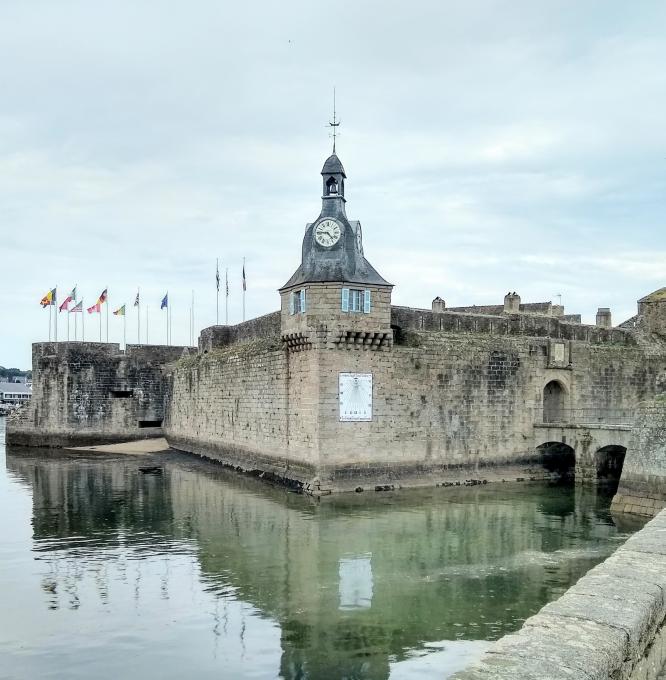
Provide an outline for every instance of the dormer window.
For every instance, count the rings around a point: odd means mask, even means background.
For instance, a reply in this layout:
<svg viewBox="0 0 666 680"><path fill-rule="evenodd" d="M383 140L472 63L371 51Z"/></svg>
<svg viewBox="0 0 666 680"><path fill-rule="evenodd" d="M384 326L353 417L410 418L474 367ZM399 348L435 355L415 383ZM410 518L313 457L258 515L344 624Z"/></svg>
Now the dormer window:
<svg viewBox="0 0 666 680"><path fill-rule="evenodd" d="M338 183L334 177L331 177L327 182L327 195L335 195L339 193Z"/></svg>

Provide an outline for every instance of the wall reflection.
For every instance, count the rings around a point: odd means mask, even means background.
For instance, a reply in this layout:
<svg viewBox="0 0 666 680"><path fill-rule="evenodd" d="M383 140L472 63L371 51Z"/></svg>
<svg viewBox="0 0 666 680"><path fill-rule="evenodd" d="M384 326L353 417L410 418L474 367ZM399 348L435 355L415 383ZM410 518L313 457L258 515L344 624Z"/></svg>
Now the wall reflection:
<svg viewBox="0 0 666 680"><path fill-rule="evenodd" d="M620 535L608 512L609 498L567 487L495 486L343 496L320 503L228 473L220 467L177 454L151 458L150 464L164 468L161 474L141 474L146 458L111 458L84 460L60 454L50 456L7 453L7 470L33 491L33 546L37 558L51 561L40 582L47 608L78 608L89 589L77 586L94 572L96 595L114 605L114 589L108 582L108 569L114 569L114 579L125 570L127 588L134 589L134 607L141 606L141 589L159 589L162 598L169 598L190 579L216 603L207 629L214 643L239 646L247 665L262 652L260 640L244 636L249 621L268 619L278 625L281 662L274 674L289 679L333 677L388 678L392 664L431 641L494 639L514 629L616 548ZM194 565L184 577L181 563L167 558L188 555ZM164 558L161 573L154 559L142 574L143 557ZM113 614L122 626L123 609L119 604ZM237 622L229 629L229 615Z"/></svg>

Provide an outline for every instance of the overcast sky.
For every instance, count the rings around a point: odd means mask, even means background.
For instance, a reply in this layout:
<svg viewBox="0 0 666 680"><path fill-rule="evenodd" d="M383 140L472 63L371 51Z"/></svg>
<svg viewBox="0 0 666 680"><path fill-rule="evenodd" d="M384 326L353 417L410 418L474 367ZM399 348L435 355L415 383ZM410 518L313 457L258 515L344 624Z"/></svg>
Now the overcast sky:
<svg viewBox="0 0 666 680"><path fill-rule="evenodd" d="M241 258L247 257L247 318L279 308L278 289L298 267L304 225L319 215L321 169L331 145L325 125L330 116L334 85L342 124L338 150L347 172L347 217L363 222L366 258L394 285L393 303L425 307L439 294L450 305L500 303L508 290L517 290L525 301L562 300L568 310L593 323L597 306L611 306L615 323L633 315L637 298L666 284L666 3L659 1L412 1L258 2L135 0L3 0L0 4L0 226L3 282L0 288L0 365L29 367L31 342L48 339L48 312L37 303L57 283L60 298L76 283L86 306L108 285L112 310L126 302L128 341L136 339L136 316L132 304L138 285L149 308L150 342L164 342L164 314L158 304L167 289L173 306L174 344L189 341L189 303L194 289L196 329L215 323L215 257L230 274L230 323L241 321ZM122 320L110 317L110 341L122 338ZM86 339L98 339L96 318L86 318ZM66 314L59 315L59 338L66 334Z"/></svg>

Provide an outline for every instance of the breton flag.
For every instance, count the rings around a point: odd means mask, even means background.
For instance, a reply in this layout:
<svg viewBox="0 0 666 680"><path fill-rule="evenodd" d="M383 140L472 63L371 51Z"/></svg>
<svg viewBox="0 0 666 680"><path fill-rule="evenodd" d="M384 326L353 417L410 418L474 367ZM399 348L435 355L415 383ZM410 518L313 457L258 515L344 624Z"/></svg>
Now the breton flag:
<svg viewBox="0 0 666 680"><path fill-rule="evenodd" d="M40 305L44 308L51 305L55 305L56 297L56 288L54 288L45 295L40 302Z"/></svg>
<svg viewBox="0 0 666 680"><path fill-rule="evenodd" d="M217 260L216 263L216 284L217 292L219 292L220 286L220 285L219 262Z"/></svg>
<svg viewBox="0 0 666 680"><path fill-rule="evenodd" d="M100 295L97 301L96 306L100 306L104 303L106 302L108 289L104 289L102 293Z"/></svg>
<svg viewBox="0 0 666 680"><path fill-rule="evenodd" d="M87 312L90 314L95 313L100 313L100 305L99 300L97 303L92 306L87 308Z"/></svg>
<svg viewBox="0 0 666 680"><path fill-rule="evenodd" d="M125 316L125 304L113 312L114 315L121 316Z"/></svg>
<svg viewBox="0 0 666 680"><path fill-rule="evenodd" d="M139 306L140 302L140 295L138 290L137 292L134 304L135 307Z"/></svg>
<svg viewBox="0 0 666 680"><path fill-rule="evenodd" d="M161 304L160 309L168 308L168 291L163 298Z"/></svg>
<svg viewBox="0 0 666 680"><path fill-rule="evenodd" d="M247 291L246 280L245 263L243 264L242 275L243 291Z"/></svg>
<svg viewBox="0 0 666 680"><path fill-rule="evenodd" d="M228 268L225 272L225 276L226 294L227 299L229 296L229 287L228 272Z"/></svg>
<svg viewBox="0 0 666 680"><path fill-rule="evenodd" d="M83 306L83 301L80 301L73 307L69 310L68 309L69 313L82 313L83 309L82 304Z"/></svg>

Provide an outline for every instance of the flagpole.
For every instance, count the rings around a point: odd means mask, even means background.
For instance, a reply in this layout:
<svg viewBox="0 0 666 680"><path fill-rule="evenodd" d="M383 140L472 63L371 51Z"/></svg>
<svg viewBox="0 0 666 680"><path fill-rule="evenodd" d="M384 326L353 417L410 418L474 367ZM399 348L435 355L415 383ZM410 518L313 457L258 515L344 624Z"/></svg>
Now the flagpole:
<svg viewBox="0 0 666 680"><path fill-rule="evenodd" d="M245 256L243 259L243 289L242 308L243 312L242 317L243 322L245 321L246 309L246 304L245 306L246 298L246 285L245 262Z"/></svg>
<svg viewBox="0 0 666 680"><path fill-rule="evenodd" d="M169 310L168 299L167 297L167 301L166 326L166 344L168 347L169 343Z"/></svg>
<svg viewBox="0 0 666 680"><path fill-rule="evenodd" d="M69 318L69 314L68 312L67 319L67 339L68 343L70 339L70 325Z"/></svg>
<svg viewBox="0 0 666 680"><path fill-rule="evenodd" d="M225 325L229 326L228 325L228 304L229 295L228 272L228 268L227 266L225 273Z"/></svg>
<svg viewBox="0 0 666 680"><path fill-rule="evenodd" d="M82 302L82 312L81 310L82 316L82 342L85 342L85 318L84 314L88 312L84 313L83 308L83 300Z"/></svg>
<svg viewBox="0 0 666 680"><path fill-rule="evenodd" d="M216 325L219 325L219 257L216 260Z"/></svg>
<svg viewBox="0 0 666 680"><path fill-rule="evenodd" d="M146 344L149 344L149 336L148 338L149 330L149 307L150 306L146 305Z"/></svg>
<svg viewBox="0 0 666 680"><path fill-rule="evenodd" d="M102 340L102 327L101 310L98 310L99 320L99 341L101 344Z"/></svg>
<svg viewBox="0 0 666 680"><path fill-rule="evenodd" d="M58 339L57 334L57 313L58 315L57 308L57 285L54 289L54 295L53 304L56 308L54 311L54 332L55 342L57 343Z"/></svg>
<svg viewBox="0 0 666 680"><path fill-rule="evenodd" d="M126 353L126 314L123 314L123 348Z"/></svg>
<svg viewBox="0 0 666 680"><path fill-rule="evenodd" d="M109 340L109 302L108 287L104 287L107 292L106 300L105 302L107 306L106 309L106 341L108 344Z"/></svg>
<svg viewBox="0 0 666 680"><path fill-rule="evenodd" d="M137 332L137 344L140 344L140 288L138 288L137 295L137 327L138 331Z"/></svg>
<svg viewBox="0 0 666 680"><path fill-rule="evenodd" d="M75 336L74 341L77 341L77 336L78 338L77 331L77 326L78 326L76 313L75 315L75 327L74 332ZM75 307L77 303L76 296L75 294L74 301L74 302ZM75 285L74 290L76 293L77 289L77 285Z"/></svg>

